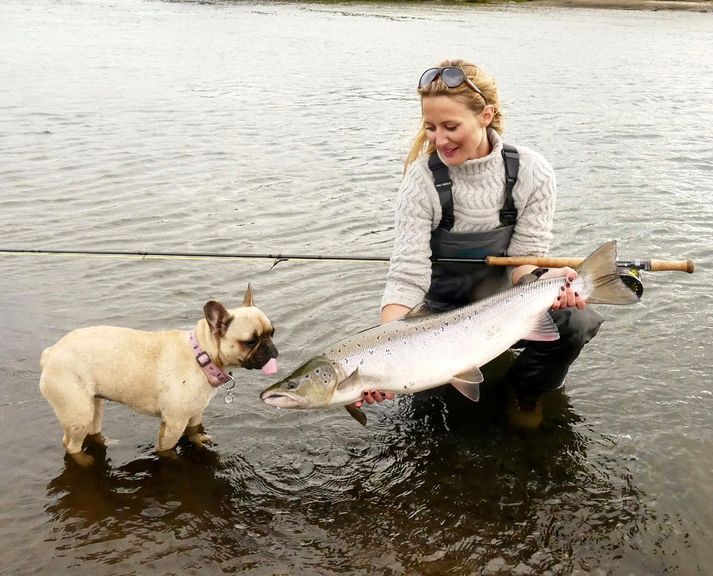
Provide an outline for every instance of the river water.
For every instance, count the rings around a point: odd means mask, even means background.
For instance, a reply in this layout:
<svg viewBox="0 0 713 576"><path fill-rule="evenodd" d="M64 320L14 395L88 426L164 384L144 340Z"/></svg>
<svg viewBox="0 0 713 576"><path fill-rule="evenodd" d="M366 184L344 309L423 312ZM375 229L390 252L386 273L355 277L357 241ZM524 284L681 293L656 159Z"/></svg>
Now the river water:
<svg viewBox="0 0 713 576"><path fill-rule="evenodd" d="M107 407L103 430L112 441L105 458L92 471L80 470L64 459L59 425L38 389L40 352L73 327L108 323L143 329L191 328L209 298L236 306L251 282L257 303L275 322L281 375L334 341L376 323L387 264L378 263L247 260L151 259L2 254L1 379L2 465L0 469L0 571L4 574L519 574L711 574L713 528L713 369L711 365L713 230L713 58L712 14L536 8L520 5L483 6L197 2L4 0L0 7L0 248L389 256L401 163L418 121L419 107L414 87L422 70L449 56L477 61L497 77L507 117L506 141L539 149L555 166L559 189L553 255L584 256L606 240L617 239L621 258L695 259L696 273L645 273L645 298L633 308L598 307L607 321L570 372L565 390L546 397L543 429L528 435L507 425L502 390L488 387L476 407L448 398L419 409L407 397L366 409L371 422L363 429L342 410L280 411L261 404L257 394L275 379L239 370L233 404L220 392L207 409L204 423L218 444L205 454L182 446L178 461L159 462L153 451L159 421L114 404Z"/></svg>

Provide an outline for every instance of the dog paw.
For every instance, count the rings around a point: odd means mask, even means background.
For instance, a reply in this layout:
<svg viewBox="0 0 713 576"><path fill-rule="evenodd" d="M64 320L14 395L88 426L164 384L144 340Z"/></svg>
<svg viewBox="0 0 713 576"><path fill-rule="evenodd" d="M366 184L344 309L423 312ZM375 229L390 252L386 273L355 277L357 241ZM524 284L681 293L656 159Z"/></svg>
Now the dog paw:
<svg viewBox="0 0 713 576"><path fill-rule="evenodd" d="M80 467L86 468L90 467L94 464L95 460L92 456L80 451L80 452L68 454Z"/></svg>
<svg viewBox="0 0 713 576"><path fill-rule="evenodd" d="M158 450L156 451L158 455L161 460L170 461L175 461L180 460L178 453L172 449L167 450Z"/></svg>
<svg viewBox="0 0 713 576"><path fill-rule="evenodd" d="M210 446L214 445L213 440L211 436L203 433L196 433L188 436L188 440L193 444L197 446L201 447L205 445Z"/></svg>

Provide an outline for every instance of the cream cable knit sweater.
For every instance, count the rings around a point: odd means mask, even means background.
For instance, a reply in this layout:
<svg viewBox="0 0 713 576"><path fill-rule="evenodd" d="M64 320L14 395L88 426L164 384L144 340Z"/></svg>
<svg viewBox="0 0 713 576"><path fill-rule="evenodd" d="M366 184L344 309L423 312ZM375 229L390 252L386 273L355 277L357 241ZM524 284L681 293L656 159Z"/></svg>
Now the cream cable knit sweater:
<svg viewBox="0 0 713 576"><path fill-rule="evenodd" d="M414 307L423 300L431 282L430 241L431 233L440 223L442 211L431 171L428 167L428 156L424 154L409 167L402 180L396 209L394 246L381 306L393 303ZM520 158L518 177L513 193L518 219L507 251L507 255L547 255L551 241L556 192L555 176L552 167L538 152L517 145ZM455 223L452 232L486 231L500 226L499 212L505 201L505 169L502 154L502 139L498 133L489 128L488 135L493 150L486 157L467 161L460 165L449 168L453 189Z"/></svg>

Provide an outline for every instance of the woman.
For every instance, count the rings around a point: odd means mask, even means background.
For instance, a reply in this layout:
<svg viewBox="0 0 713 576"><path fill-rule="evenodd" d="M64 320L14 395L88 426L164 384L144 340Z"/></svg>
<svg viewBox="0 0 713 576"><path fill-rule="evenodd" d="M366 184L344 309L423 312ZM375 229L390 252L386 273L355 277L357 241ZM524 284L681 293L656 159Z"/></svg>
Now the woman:
<svg viewBox="0 0 713 576"><path fill-rule="evenodd" d="M431 257L481 258L490 255L546 255L551 241L556 192L555 177L551 166L540 154L525 147L503 147L503 118L495 82L484 70L463 60L452 60L425 71L418 84L422 109L422 123L406 161L396 212L395 242L382 303L381 323L401 318L412 308L424 300L433 311L453 309L522 282L564 275L569 281L553 304L551 314L560 331L560 340L553 342L529 342L505 376L514 393L519 412L532 413L536 426L541 418L538 397L544 392L561 386L569 366L589 339L595 335L602 320L569 285L577 273L570 268L546 270L527 265L513 268L503 268L469 264L431 264ZM372 391L363 398L368 403L391 399L393 395Z"/></svg>

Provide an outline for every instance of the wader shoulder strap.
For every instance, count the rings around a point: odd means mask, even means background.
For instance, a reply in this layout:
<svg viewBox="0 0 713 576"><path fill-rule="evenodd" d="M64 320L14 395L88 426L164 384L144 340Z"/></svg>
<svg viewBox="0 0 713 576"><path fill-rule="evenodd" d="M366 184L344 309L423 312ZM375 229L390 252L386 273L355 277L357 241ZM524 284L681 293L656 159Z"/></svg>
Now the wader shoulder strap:
<svg viewBox="0 0 713 576"><path fill-rule="evenodd" d="M454 224L454 217L452 191L452 182L449 175L447 166L442 162L435 150L429 157L428 166L432 173L442 209L442 217L439 227L450 231ZM502 155L505 163L506 181L506 200L500 211L500 221L505 226L515 224L517 219L517 211L515 207L512 193L517 180L519 168L519 155L516 147L503 143Z"/></svg>
<svg viewBox="0 0 713 576"><path fill-rule="evenodd" d="M500 211L500 219L502 224L506 226L516 223L517 217L517 210L515 206L512 192L517 180L519 168L519 155L517 149L513 146L507 144L503 144L502 155L505 163L506 181L506 197L505 202Z"/></svg>
<svg viewBox="0 0 713 576"><path fill-rule="evenodd" d="M442 162L435 150L429 157L428 165L433 175L442 210L442 218L439 227L449 230L453 227L454 221L454 216L452 190L452 182L450 178L447 166Z"/></svg>

